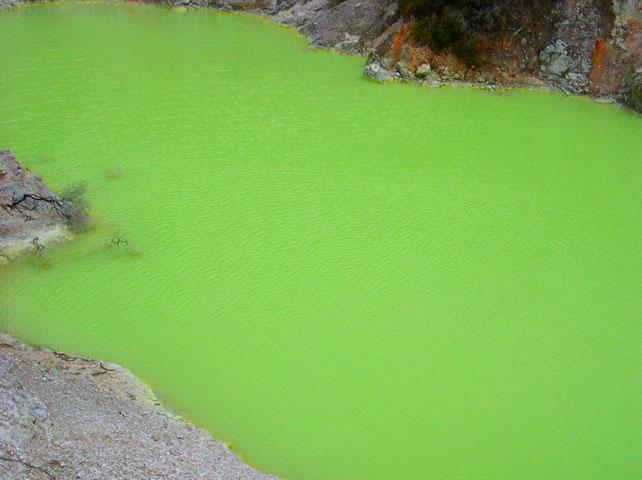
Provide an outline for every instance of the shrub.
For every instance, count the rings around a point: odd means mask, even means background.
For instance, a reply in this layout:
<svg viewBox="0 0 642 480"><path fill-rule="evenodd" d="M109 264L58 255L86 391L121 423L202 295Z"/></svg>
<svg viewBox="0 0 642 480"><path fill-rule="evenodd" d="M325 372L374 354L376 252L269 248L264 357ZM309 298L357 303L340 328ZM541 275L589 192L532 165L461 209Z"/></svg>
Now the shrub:
<svg viewBox="0 0 642 480"><path fill-rule="evenodd" d="M87 227L89 220L88 213L89 205L85 199L85 186L81 184L72 184L64 190L60 197L62 204L60 210L60 214L64 217L67 224L72 230L80 230Z"/></svg>
<svg viewBox="0 0 642 480"><path fill-rule="evenodd" d="M437 50L452 49L457 56L469 65L476 65L480 63L480 59L477 44L477 38L471 31L462 10L456 9L449 5L442 8L439 15L432 15L428 18L420 18L414 23L413 34L418 43L428 45ZM417 6L416 2L408 5L413 11L423 12L423 7Z"/></svg>

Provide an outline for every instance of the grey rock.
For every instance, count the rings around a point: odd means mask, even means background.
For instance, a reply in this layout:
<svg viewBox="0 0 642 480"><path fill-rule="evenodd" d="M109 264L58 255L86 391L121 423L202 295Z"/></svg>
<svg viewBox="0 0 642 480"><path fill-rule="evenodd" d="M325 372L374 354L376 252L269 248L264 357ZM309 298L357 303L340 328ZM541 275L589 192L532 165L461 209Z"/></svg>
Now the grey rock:
<svg viewBox="0 0 642 480"><path fill-rule="evenodd" d="M626 82L627 88L627 101L628 105L638 112L642 113L642 72L634 72L628 77Z"/></svg>
<svg viewBox="0 0 642 480"><path fill-rule="evenodd" d="M620 17L624 19L635 19L642 22L642 9L640 6L640 0L613 0L613 8L616 14Z"/></svg>
<svg viewBox="0 0 642 480"><path fill-rule="evenodd" d="M397 77L405 80L409 80L412 78L412 74L410 71L408 63L405 59L401 59L395 66L394 72Z"/></svg>
<svg viewBox="0 0 642 480"><path fill-rule="evenodd" d="M561 75L566 72L569 68L569 60L564 56L560 55L555 57L550 62L547 67L547 71L554 75Z"/></svg>
<svg viewBox="0 0 642 480"><path fill-rule="evenodd" d="M423 78L427 76L431 73L431 67L429 64L423 63L415 70L415 75L420 78Z"/></svg>
<svg viewBox="0 0 642 480"><path fill-rule="evenodd" d="M540 63L540 70L546 79L550 81L564 91L570 93L579 93L588 90L588 82L586 75L590 70L590 62L582 52L571 49L565 41L559 39L550 44L539 54Z"/></svg>
<svg viewBox="0 0 642 480"><path fill-rule="evenodd" d="M335 45L333 49L340 51L353 51L358 47L360 39L360 35L352 35L346 32L343 40Z"/></svg>
<svg viewBox="0 0 642 480"><path fill-rule="evenodd" d="M600 27L601 17L597 2L560 2L553 10L553 16L559 20L554 24L555 31L554 40L550 43L539 53L540 67L540 78L568 93L588 93L589 83L587 77L592 67L591 55L595 47L595 42L603 32Z"/></svg>
<svg viewBox="0 0 642 480"><path fill-rule="evenodd" d="M369 64L364 68L363 75L366 78L379 82L388 82L394 80L394 74L389 70L385 68L377 62L374 62Z"/></svg>
<svg viewBox="0 0 642 480"><path fill-rule="evenodd" d="M296 27L311 40L313 46L321 48L332 48L355 53L364 53L366 44L377 38L397 16L397 7L396 2L377 0L345 0L329 7L327 0L300 1L282 2L288 8L277 6L276 19L282 23Z"/></svg>
<svg viewBox="0 0 642 480"><path fill-rule="evenodd" d="M0 169L3 173L0 177L0 251L5 257L16 255L25 250L33 248L32 240L36 237L43 241L58 239L64 235L69 226L73 223L79 227L83 226L87 220L83 210L72 202L62 199L51 192L42 181L42 179L22 167L10 151L0 151Z"/></svg>
<svg viewBox="0 0 642 480"><path fill-rule="evenodd" d="M432 75L427 75L429 76L425 76L422 80L422 84L427 86L436 87L442 86L444 82Z"/></svg>

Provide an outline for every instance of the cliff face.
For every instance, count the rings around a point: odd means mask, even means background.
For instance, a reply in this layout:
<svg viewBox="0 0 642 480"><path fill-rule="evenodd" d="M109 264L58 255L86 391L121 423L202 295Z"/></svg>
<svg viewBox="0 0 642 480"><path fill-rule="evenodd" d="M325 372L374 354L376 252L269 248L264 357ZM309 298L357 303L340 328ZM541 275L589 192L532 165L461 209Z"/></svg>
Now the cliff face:
<svg viewBox="0 0 642 480"><path fill-rule="evenodd" d="M471 31L479 53L480 63L472 67L459 60L448 47L437 51L417 44L412 23L418 21L412 16L400 19L399 31L393 39L392 55L385 51L381 52L395 65L399 63L415 74L420 62L436 67L437 74L455 75L467 81L488 80L500 84L548 85L569 93L614 96L622 102L628 99L632 83L627 79L642 67L642 4L629 1L594 0L590 1L566 0L541 0L530 2L516 2L512 0L484 1L485 6L475 10L474 14L463 15L466 28Z"/></svg>

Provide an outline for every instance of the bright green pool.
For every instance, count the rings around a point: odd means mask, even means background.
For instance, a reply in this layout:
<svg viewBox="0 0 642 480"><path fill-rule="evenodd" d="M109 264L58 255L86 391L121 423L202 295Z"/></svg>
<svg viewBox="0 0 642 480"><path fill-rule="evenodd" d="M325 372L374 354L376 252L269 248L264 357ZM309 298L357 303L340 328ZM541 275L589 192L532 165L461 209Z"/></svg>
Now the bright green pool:
<svg viewBox="0 0 642 480"><path fill-rule="evenodd" d="M45 270L29 260L0 271L0 328L27 341L120 363L148 381L170 405L227 442L252 465L291 480L490 479L636 479L642 477L642 120L617 108L551 94L505 93L376 84L361 79L362 58L308 51L303 37L254 17L125 5L46 5L0 12L0 143L57 190L72 182L85 182L97 225L94 230L50 252L52 267ZM117 255L100 247L118 231L143 255Z"/></svg>

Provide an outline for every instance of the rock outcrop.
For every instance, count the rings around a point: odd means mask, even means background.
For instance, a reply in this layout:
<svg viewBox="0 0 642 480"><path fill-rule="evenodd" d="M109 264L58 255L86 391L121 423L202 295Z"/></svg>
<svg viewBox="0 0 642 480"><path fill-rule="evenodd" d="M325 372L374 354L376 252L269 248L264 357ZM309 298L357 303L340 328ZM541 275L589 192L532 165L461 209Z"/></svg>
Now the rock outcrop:
<svg viewBox="0 0 642 480"><path fill-rule="evenodd" d="M639 76L635 72L642 70L642 9L638 0L594 0L583 2L572 0L538 0L531 2L518 2L506 0L431 2L437 4L470 5L465 27L477 44L480 61L472 66L458 57L452 48L434 50L417 39L415 29L418 19L405 13L394 0L300 0L287 2L259 2L261 11L272 14L278 21L298 28L309 37L313 46L370 55L363 76L373 80L384 82L394 79L434 85L453 83L505 86L526 86L557 89L564 92L612 99L642 112L638 99ZM461 14L457 21L466 21Z"/></svg>
<svg viewBox="0 0 642 480"><path fill-rule="evenodd" d="M637 77L631 73L642 69L642 8L639 1L625 0L620 1L596 0L581 2L574 0L538 0L531 2L516 2L508 0L422 2L426 5L442 5L429 14L422 10L422 16L413 16L412 9L399 12L395 21L364 48L373 50L389 65L391 74L398 72L397 78L433 84L456 82L487 85L547 87L565 92L613 99L621 103L627 103L639 111L635 87ZM418 38L418 25L429 31L446 11L452 16L477 50L475 62L457 57L457 46L436 48L424 39ZM447 10L442 6L453 4Z"/></svg>
<svg viewBox="0 0 642 480"><path fill-rule="evenodd" d="M386 66L384 66L380 60L373 60L368 62L363 72L364 77L381 83L391 81L395 79L393 72Z"/></svg>
<svg viewBox="0 0 642 480"><path fill-rule="evenodd" d="M43 182L41 178L33 174L20 165L11 151L0 151L0 262L4 262L27 248L38 248L44 246L47 242L65 237L70 229L85 227L87 220L80 198L82 188L73 188L61 197L52 193Z"/></svg>

